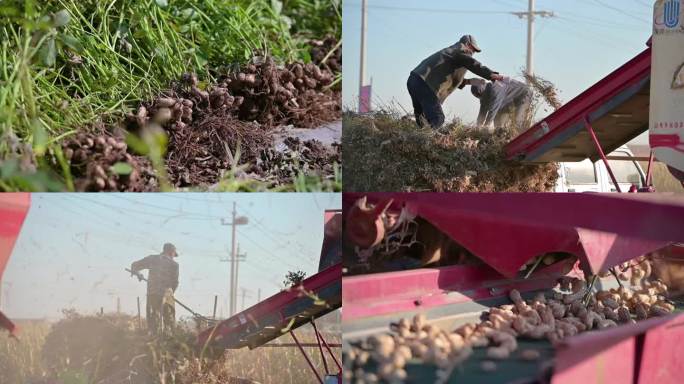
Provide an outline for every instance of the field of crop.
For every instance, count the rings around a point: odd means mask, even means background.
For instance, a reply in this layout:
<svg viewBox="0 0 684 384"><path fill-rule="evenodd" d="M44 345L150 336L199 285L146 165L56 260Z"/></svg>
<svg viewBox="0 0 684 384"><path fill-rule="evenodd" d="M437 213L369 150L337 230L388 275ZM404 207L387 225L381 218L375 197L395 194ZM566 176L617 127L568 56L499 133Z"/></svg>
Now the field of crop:
<svg viewBox="0 0 684 384"><path fill-rule="evenodd" d="M230 350L223 353L197 350L191 345L195 332L188 330L180 331L171 339L163 341L153 340L136 331L134 318L114 315L96 316L82 316L71 313L55 325L40 321L20 322L22 330L19 340L10 339L3 334L0 338L0 383L57 384L76 384L97 383L120 384L126 383L207 384L231 383L294 384L315 382L315 378L301 353L295 348L265 348ZM295 331L301 342L315 343L315 334L306 326ZM305 348L320 373L324 368L318 349ZM326 342L341 343L340 334L326 334ZM287 334L273 342L291 343L291 339ZM331 369L336 370L334 363L328 356L328 364ZM341 356L339 348L333 350L339 360Z"/></svg>
<svg viewBox="0 0 684 384"><path fill-rule="evenodd" d="M314 142L290 140L275 151L271 132L275 126L288 125L311 128L340 118L341 34L340 0L109 0L8 0L0 3L0 148L0 190L156 191L183 188L227 190L340 190L339 147L323 148Z"/></svg>
<svg viewBox="0 0 684 384"><path fill-rule="evenodd" d="M684 188L681 184L668 170L666 164L659 162L654 162L652 172L653 172L652 181L657 192L684 193ZM642 168L645 172L649 164L647 162L639 162Z"/></svg>

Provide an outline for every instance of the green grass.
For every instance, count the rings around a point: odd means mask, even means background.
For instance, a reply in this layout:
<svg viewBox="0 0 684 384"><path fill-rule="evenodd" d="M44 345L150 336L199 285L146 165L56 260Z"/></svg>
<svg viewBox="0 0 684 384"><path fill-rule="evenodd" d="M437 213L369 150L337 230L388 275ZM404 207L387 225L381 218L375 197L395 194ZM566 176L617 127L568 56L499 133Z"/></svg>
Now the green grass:
<svg viewBox="0 0 684 384"><path fill-rule="evenodd" d="M17 158L9 138L15 136L23 143L28 143L38 162L39 173L31 178L13 168L0 171L0 189L42 190L61 189L47 181L60 180L61 188L70 189L70 177L60 158L57 144L64 138L79 130L117 121L141 101L147 100L185 72L194 71L209 82L218 71L246 61L255 55L269 54L284 62L310 59L306 42L309 38L341 33L340 0L46 0L6 0L0 3L0 17L6 21L0 28L0 162Z"/></svg>

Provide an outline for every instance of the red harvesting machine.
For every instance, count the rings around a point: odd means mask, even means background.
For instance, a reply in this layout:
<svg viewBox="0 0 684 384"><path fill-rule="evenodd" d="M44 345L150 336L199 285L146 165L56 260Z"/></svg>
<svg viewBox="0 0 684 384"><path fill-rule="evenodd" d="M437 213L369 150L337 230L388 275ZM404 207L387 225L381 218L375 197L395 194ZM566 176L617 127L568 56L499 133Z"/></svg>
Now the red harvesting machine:
<svg viewBox="0 0 684 384"><path fill-rule="evenodd" d="M343 352L345 356L371 336L387 333L398 320L424 313L429 323L452 330L466 323L478 323L483 313L493 307L511 303L508 293L515 288L527 299L541 292L550 297L560 277L569 276L581 278L600 275L609 269L656 251L684 265L684 254L680 243L684 241L684 200L652 194L513 194L371 193L367 194L345 194L343 200L345 230L343 246L344 275L342 279L343 299ZM515 357L497 362L498 370L485 373L479 365L487 359L484 348L474 348L473 353L450 377L448 382L526 383L546 382L559 383L678 383L684 356L678 352L684 339L684 301L677 297L669 297L677 307L671 315L579 334L553 344L545 340L518 340L518 346L539 351L542 359L528 362ZM406 236L408 249L417 250L418 259L373 259L363 249L391 250L397 236ZM407 382L437 382L437 367L414 360L406 363ZM428 257L421 260L420 254L440 248L442 258L453 252L451 263L440 263ZM617 286L617 279L609 275L595 280L594 288L607 289ZM523 267L545 255L557 256L525 272ZM408 226L419 226L415 236L404 230ZM431 228L433 235L420 234L421 228ZM368 364L368 373L378 368Z"/></svg>
<svg viewBox="0 0 684 384"><path fill-rule="evenodd" d="M340 344L328 344L316 326L315 319L342 307L342 293L341 280L342 270L341 253L342 213L338 211L325 211L325 234L319 264L319 272L303 280L300 285L280 292L229 318L222 321L200 333L197 342L199 346L208 345L228 349L267 347L298 347L309 365L318 383L341 383L341 364L332 352L331 348L340 347ZM299 341L293 331L304 324L312 324L317 340L317 344L306 344ZM324 363L325 375L321 375L314 366L303 347L317 347ZM294 344L266 344L287 333L292 337ZM327 365L325 349L337 368L336 372Z"/></svg>

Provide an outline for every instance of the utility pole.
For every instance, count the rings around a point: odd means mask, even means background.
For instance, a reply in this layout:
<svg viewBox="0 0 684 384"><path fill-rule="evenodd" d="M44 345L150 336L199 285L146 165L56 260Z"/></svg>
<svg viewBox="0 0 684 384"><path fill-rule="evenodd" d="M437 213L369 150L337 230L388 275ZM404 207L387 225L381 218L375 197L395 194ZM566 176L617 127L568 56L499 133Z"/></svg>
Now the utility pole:
<svg viewBox="0 0 684 384"><path fill-rule="evenodd" d="M359 93L359 112L363 111L363 100L362 95L366 74L366 43L367 21L367 0L362 0L362 8L361 31L360 61Z"/></svg>
<svg viewBox="0 0 684 384"><path fill-rule="evenodd" d="M237 306L235 301L236 297L235 287L236 275L235 276L236 266L235 262L236 258L236 227L239 225L244 225L248 224L248 218L244 216L237 216L236 203L233 202L232 219L229 223L224 219L220 220L222 225L228 225L232 226L232 239L231 254L229 259L230 263L230 271L229 292L228 292L230 300L229 305L229 316L233 315Z"/></svg>
<svg viewBox="0 0 684 384"><path fill-rule="evenodd" d="M261 288L259 288L258 291L258 297L257 302L260 302L261 300Z"/></svg>
<svg viewBox="0 0 684 384"><path fill-rule="evenodd" d="M511 12L511 14L518 16L520 19L527 17L527 46L526 69L526 73L530 76L534 74L533 66L534 36L534 22L535 16L546 17L555 17L555 13L548 11L535 11L535 0L528 0L528 12Z"/></svg>
<svg viewBox="0 0 684 384"><path fill-rule="evenodd" d="M238 307L237 306L237 293L238 289L239 273L239 263L245 261L246 261L246 253L241 254L240 252L239 243L238 246L236 255L236 259L234 260L235 266L235 278L234 280L233 291L235 295L234 300L235 304L236 303L235 307ZM235 312L237 312L236 308L235 308Z"/></svg>
<svg viewBox="0 0 684 384"><path fill-rule="evenodd" d="M12 286L12 282L4 282L0 281L0 310L3 308L3 285L6 285L7 287L6 291L4 293L7 297L9 297ZM10 300L6 300L7 303Z"/></svg>

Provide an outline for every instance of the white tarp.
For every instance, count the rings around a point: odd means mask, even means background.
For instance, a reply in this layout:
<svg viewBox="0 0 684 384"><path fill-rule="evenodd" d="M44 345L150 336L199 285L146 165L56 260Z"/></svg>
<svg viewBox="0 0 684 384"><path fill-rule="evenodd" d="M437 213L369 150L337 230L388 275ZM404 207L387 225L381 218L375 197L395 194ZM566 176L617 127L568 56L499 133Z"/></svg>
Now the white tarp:
<svg viewBox="0 0 684 384"><path fill-rule="evenodd" d="M684 0L656 0L654 7L650 93L649 142L656 158L661 161L679 170L684 172Z"/></svg>

